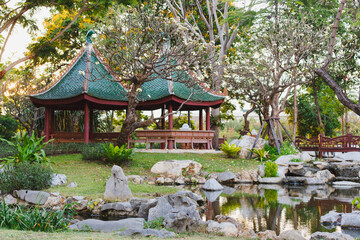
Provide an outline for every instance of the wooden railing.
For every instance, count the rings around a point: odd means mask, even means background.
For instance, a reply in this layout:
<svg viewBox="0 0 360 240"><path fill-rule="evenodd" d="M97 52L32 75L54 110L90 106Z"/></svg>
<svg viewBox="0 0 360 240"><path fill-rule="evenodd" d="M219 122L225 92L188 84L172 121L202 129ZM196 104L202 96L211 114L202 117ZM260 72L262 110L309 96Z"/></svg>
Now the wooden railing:
<svg viewBox="0 0 360 240"><path fill-rule="evenodd" d="M199 131L193 130L189 131L177 130L137 130L135 134L134 138L128 137L128 148L133 143L145 143L148 150L149 145L156 143L160 143L164 144L164 147L167 148L170 141L174 143L175 149L177 143L183 143L190 144L190 146L193 150L195 144L201 145L201 144L205 145L207 149L212 149L212 139L214 135L214 131ZM55 139L55 142L84 142L84 133L74 132L56 132L50 135L51 139ZM110 133L93 133L90 138L90 142L115 142L120 133L114 132Z"/></svg>
<svg viewBox="0 0 360 240"><path fill-rule="evenodd" d="M340 136L335 138L331 138L320 135L316 138L309 139L297 136L295 142L296 146L300 149L304 151L319 151L319 156L321 159L323 152L354 152L352 151L360 152L360 146L359 148L360 140L360 136L353 136L351 133L346 135Z"/></svg>

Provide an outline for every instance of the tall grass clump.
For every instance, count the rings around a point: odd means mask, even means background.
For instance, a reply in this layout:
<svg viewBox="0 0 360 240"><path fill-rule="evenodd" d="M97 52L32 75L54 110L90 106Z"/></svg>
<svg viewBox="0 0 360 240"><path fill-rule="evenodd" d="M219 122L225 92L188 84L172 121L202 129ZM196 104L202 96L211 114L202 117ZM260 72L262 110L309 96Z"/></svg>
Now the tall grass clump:
<svg viewBox="0 0 360 240"><path fill-rule="evenodd" d="M66 217L66 213L68 212L68 208L66 206L63 210L53 211L48 210L38 207L26 209L17 205L10 207L3 201L0 205L0 228L4 228L18 230L38 231L49 232L55 232L62 231L66 230L69 224L69 221ZM70 213L71 216L71 210Z"/></svg>

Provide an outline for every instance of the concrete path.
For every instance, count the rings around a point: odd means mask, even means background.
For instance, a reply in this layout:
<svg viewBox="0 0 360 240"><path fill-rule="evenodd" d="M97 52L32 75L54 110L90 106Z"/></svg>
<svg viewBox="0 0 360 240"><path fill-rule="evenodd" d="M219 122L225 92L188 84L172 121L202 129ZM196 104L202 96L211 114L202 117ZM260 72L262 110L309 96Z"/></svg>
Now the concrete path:
<svg viewBox="0 0 360 240"><path fill-rule="evenodd" d="M188 153L207 154L219 154L224 152L217 150L198 149L171 149L173 150L165 149L139 149L133 148L134 152L138 152L155 153L179 153L179 154L184 153Z"/></svg>

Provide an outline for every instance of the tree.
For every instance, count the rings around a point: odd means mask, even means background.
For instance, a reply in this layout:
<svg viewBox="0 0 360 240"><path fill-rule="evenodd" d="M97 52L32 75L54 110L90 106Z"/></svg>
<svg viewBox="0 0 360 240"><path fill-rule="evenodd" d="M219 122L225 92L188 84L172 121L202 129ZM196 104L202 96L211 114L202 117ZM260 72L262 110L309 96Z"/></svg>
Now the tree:
<svg viewBox="0 0 360 240"><path fill-rule="evenodd" d="M284 111L287 98L288 98L292 89L296 86L308 82L312 77L312 73L308 69L316 64L313 57L317 55L324 47L324 43L325 31L319 31L313 26L307 23L308 14L303 14L300 16L284 8L280 8L274 4L274 10L270 16L268 12L261 15L261 16L248 31L247 36L242 38L235 46L237 49L238 55L230 59L231 63L228 69L229 73L225 75L229 80L231 84L230 90L251 104L256 106L260 111L264 119L275 118L280 118L280 113ZM278 138L282 139L281 135L280 126L276 126ZM270 133L270 143L274 144L271 131Z"/></svg>
<svg viewBox="0 0 360 240"><path fill-rule="evenodd" d="M335 136L341 125L339 119L343 112L343 108L340 103L335 97L335 95L329 87L324 83L320 81L316 81L316 88L318 92L317 96L318 98L318 106L315 106L314 96L313 92L314 92L313 84L309 84L307 88L304 89L303 88L298 97L298 109L299 113L297 131L298 135L305 137L317 137L321 133L327 136ZM291 97L286 105L286 113L289 114L289 121L292 122L294 118L294 97ZM318 114L320 114L322 125L322 127L319 123L318 118ZM319 111L318 113L317 107L319 107Z"/></svg>
<svg viewBox="0 0 360 240"><path fill-rule="evenodd" d="M211 55L216 58L216 65L212 66L213 72L208 80L212 86L213 89L219 91L223 83L223 78L226 62L225 60L230 51L231 46L244 27L249 25L256 13L250 9L255 3L255 1L251 1L249 5L249 10L245 10L245 8L237 8L233 6L228 1L220 2L217 0L209 0L203 1L195 0L191 3L184 0L165 0L175 18L179 19L204 43L215 43L218 47L212 51ZM220 109L212 109L212 115L213 121L212 128L215 132L212 144L214 148L218 148L218 144L220 120Z"/></svg>
<svg viewBox="0 0 360 240"><path fill-rule="evenodd" d="M44 109L38 108L33 105L27 95L35 88L39 87L44 87L44 81L37 79L34 75L37 73L32 69L23 68L20 70L12 70L11 74L7 75L7 82L10 82L4 92L3 103L4 101L4 110L15 119L18 120L22 127L26 130L28 134L32 134L38 126L39 120L44 118Z"/></svg>
<svg viewBox="0 0 360 240"><path fill-rule="evenodd" d="M37 32L38 28L36 21L31 17L34 15L42 8L48 8L55 12L54 15L58 13L68 13L67 18L50 31L48 31L44 37L37 38L36 41L29 46L28 51L25 56L17 60L0 64L0 79L3 79L4 75L14 67L28 60L36 60L45 59L55 53L65 58L68 53L69 49L73 49L73 45L74 36L77 32L77 29L73 27L75 23L78 23L79 18L85 14L92 15L92 16L102 14L108 7L112 1L106 0L62 0L58 1L48 0L30 0L20 1L15 5L7 1L2 0L0 3L0 34L5 40L0 43L1 52L0 53L0 62L2 61L1 57L6 49L7 44L15 26L18 25L23 27L28 30L29 33L34 34ZM63 41L59 39L68 39Z"/></svg>
<svg viewBox="0 0 360 240"><path fill-rule="evenodd" d="M343 12L345 8L346 0L341 0L338 9L336 16L332 25L332 30L328 47L328 51L325 60L320 68L315 69L316 74L321 77L324 82L334 91L337 97L342 104L353 111L358 115L360 115L360 92L359 94L358 103L357 103L351 99L341 86L329 73L328 69L331 62L337 55L336 52L336 41L341 41L337 36L338 29L342 19L344 20ZM345 18L349 18L353 21L348 21L349 26L353 27L357 27L358 21L358 4L355 0L354 2L349 3L350 11ZM349 39L345 39L345 41L349 41ZM356 5L351 7L351 4ZM352 56L355 56L354 51Z"/></svg>
<svg viewBox="0 0 360 240"><path fill-rule="evenodd" d="M117 142L118 146L126 143L127 137L138 128L149 126L154 120L153 115L147 120L141 121L137 115L136 108L139 102L147 99L148 97L141 94L141 87L145 82L160 78L177 82L181 82L190 87L197 83L193 78L188 75L191 70L198 72L199 81L203 79L212 61L210 53L214 45L205 43L200 43L198 36L191 32L186 25L173 18L169 18L169 13L164 6L148 5L142 5L138 9L132 8L114 8L98 27L98 31L100 36L97 43L98 48L103 57L105 62L110 66L119 77L119 81L128 87L127 97L128 101L127 113L120 132Z"/></svg>

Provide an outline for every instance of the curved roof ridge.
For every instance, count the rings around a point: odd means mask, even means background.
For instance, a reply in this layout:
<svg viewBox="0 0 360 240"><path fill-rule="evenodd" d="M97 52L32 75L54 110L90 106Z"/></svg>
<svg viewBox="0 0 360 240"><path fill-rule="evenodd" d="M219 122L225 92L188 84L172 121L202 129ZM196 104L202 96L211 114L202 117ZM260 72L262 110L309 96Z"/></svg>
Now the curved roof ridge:
<svg viewBox="0 0 360 240"><path fill-rule="evenodd" d="M92 49L98 58L98 59L101 63L106 69L117 81L114 82L120 83L118 84L122 87L123 87L126 92L128 92L128 89L126 85L121 82L120 78L106 62L104 59L104 57L100 54L99 50L97 50L96 46L93 46Z"/></svg>
<svg viewBox="0 0 360 240"><path fill-rule="evenodd" d="M82 47L80 51L72 60L68 65L57 77L52 80L50 84L49 84L43 88L34 92L35 93L30 94L30 96L36 96L47 92L57 85L76 64L81 58L84 53L85 53L86 47Z"/></svg>

